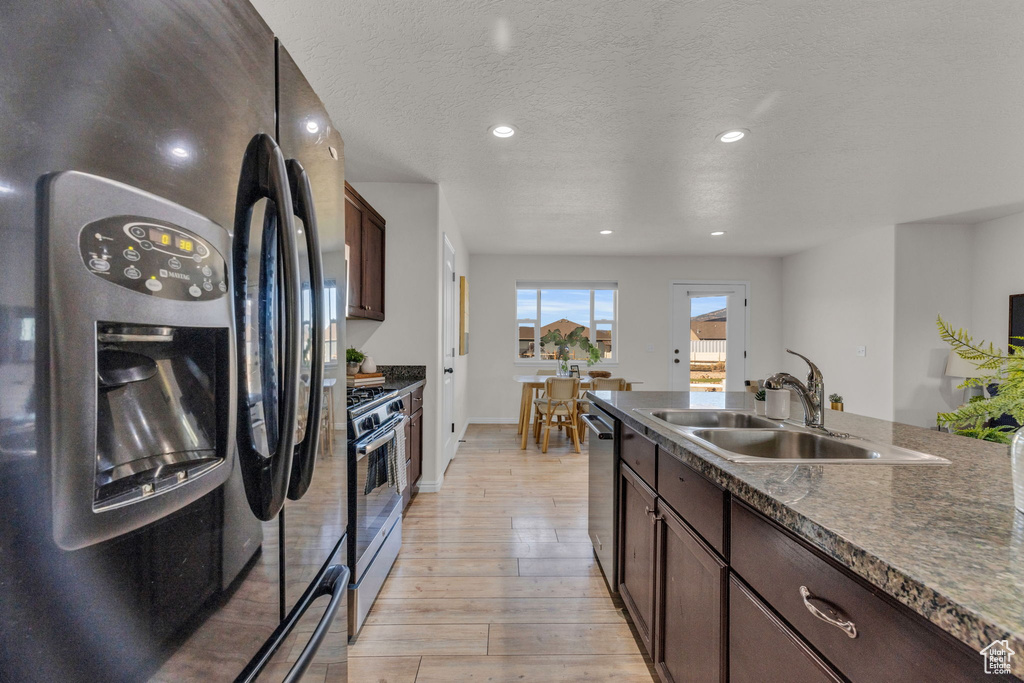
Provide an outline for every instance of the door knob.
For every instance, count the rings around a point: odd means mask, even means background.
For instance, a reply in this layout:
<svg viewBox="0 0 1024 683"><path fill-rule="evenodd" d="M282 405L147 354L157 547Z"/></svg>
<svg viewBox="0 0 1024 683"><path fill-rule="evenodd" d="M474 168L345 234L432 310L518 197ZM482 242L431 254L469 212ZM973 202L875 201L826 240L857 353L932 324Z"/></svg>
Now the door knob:
<svg viewBox="0 0 1024 683"><path fill-rule="evenodd" d="M453 373L455 369L451 368L445 368L444 371L444 373Z"/></svg>

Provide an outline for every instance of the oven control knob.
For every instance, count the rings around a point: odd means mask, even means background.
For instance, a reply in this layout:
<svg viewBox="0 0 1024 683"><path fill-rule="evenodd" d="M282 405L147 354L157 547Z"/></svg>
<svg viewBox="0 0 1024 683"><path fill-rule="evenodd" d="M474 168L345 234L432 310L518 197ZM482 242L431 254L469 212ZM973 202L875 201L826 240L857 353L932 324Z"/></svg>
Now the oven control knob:
<svg viewBox="0 0 1024 683"><path fill-rule="evenodd" d="M379 415L375 414L372 417L372 419L374 427L376 427L380 425L381 421Z"/></svg>
<svg viewBox="0 0 1024 683"><path fill-rule="evenodd" d="M389 405L389 412L394 413L401 412L404 408L404 403L401 399L397 399Z"/></svg>
<svg viewBox="0 0 1024 683"><path fill-rule="evenodd" d="M361 425L362 429L371 430L375 427L372 417L367 417L362 421Z"/></svg>

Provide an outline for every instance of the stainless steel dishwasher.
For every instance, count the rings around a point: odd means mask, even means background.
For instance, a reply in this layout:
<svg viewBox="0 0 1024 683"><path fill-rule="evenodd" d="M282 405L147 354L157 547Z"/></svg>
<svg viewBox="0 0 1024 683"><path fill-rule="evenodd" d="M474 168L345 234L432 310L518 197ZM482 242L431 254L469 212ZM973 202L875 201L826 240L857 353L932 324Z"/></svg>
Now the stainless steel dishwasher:
<svg viewBox="0 0 1024 683"><path fill-rule="evenodd" d="M592 434L589 443L589 468L588 523L589 535L609 589L613 594L617 593L616 528L617 490L617 458L616 437L618 426L617 421L594 403L591 403L590 412L582 416Z"/></svg>

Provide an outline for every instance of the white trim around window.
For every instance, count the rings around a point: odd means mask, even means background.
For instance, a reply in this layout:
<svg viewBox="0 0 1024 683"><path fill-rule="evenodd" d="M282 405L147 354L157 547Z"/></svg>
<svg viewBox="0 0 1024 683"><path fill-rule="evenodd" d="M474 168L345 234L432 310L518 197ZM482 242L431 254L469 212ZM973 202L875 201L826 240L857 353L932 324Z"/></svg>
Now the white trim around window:
<svg viewBox="0 0 1024 683"><path fill-rule="evenodd" d="M556 290L589 291L589 318L585 321L574 321L589 329L589 339L593 344L598 344L597 333L598 329L607 329L610 333L610 355L602 359L601 366L618 366L618 282L602 281L516 281L515 292L515 308L516 306L514 361L516 365L542 367L551 367L556 365L556 359L536 359L536 350L540 349L542 321L552 316L544 314L543 291ZM597 318L595 300L597 291L612 291L612 318ZM520 294L520 292L534 290L536 304L532 315L520 317ZM520 329L528 326L533 327L533 356L524 357ZM575 360L570 363L585 363L585 360Z"/></svg>

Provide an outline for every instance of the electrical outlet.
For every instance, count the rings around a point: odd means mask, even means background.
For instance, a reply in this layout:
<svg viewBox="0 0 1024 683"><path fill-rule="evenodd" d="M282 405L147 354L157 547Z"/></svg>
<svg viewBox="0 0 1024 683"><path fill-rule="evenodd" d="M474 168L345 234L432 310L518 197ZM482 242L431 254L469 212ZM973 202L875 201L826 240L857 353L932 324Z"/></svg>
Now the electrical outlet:
<svg viewBox="0 0 1024 683"><path fill-rule="evenodd" d="M859 357L866 357L866 347L864 346L859 346L857 347L856 348L856 355Z"/></svg>

